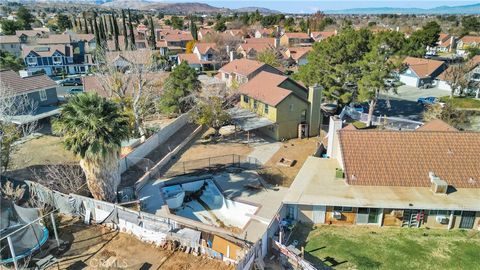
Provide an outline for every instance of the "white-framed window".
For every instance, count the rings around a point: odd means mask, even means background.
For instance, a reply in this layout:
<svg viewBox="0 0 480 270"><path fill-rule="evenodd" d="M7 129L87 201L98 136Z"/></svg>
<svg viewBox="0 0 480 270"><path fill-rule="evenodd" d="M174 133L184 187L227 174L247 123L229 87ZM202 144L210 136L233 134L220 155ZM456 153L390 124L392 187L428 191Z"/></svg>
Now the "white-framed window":
<svg viewBox="0 0 480 270"><path fill-rule="evenodd" d="M37 64L37 58L35 57L28 57L27 59L27 63L30 65Z"/></svg>
<svg viewBox="0 0 480 270"><path fill-rule="evenodd" d="M227 79L229 78L229 74L227 73L224 74L226 80Z"/></svg>
<svg viewBox="0 0 480 270"><path fill-rule="evenodd" d="M62 62L62 60L60 56L53 56L52 59L54 64L61 64Z"/></svg>
<svg viewBox="0 0 480 270"><path fill-rule="evenodd" d="M269 105L267 104L265 104L264 109L264 113L267 114L269 113Z"/></svg>
<svg viewBox="0 0 480 270"><path fill-rule="evenodd" d="M40 99L42 101L48 100L47 99L47 95L45 90L43 89L39 91Z"/></svg>

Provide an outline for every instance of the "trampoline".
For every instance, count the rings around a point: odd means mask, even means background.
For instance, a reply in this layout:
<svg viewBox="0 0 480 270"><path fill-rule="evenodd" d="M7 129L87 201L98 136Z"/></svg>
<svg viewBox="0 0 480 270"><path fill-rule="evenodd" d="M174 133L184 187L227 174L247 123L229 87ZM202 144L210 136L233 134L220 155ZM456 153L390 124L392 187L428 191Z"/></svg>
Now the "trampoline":
<svg viewBox="0 0 480 270"><path fill-rule="evenodd" d="M38 250L45 244L48 239L49 233L48 229L39 222L33 222L40 217L38 208L26 208L18 206L6 200L2 199L0 232L1 260L1 264L5 264L15 262L8 244L7 236L10 235L12 242L16 260L22 259L31 255ZM29 223L33 223L28 226L23 227Z"/></svg>

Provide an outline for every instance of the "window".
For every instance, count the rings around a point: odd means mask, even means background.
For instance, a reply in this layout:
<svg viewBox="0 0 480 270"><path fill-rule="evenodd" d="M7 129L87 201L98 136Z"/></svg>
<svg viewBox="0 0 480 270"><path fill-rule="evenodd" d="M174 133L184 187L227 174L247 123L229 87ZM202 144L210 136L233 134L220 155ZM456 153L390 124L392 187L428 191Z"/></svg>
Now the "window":
<svg viewBox="0 0 480 270"><path fill-rule="evenodd" d="M53 63L55 64L59 64L63 61L61 61L61 57L57 56L54 56L53 59Z"/></svg>
<svg viewBox="0 0 480 270"><path fill-rule="evenodd" d="M27 59L27 63L30 65L35 64L37 64L37 60L36 57L28 57Z"/></svg>
<svg viewBox="0 0 480 270"><path fill-rule="evenodd" d="M335 206L333 210L339 212L352 212L353 210L353 208L351 207L347 207Z"/></svg>
<svg viewBox="0 0 480 270"><path fill-rule="evenodd" d="M228 73L224 73L225 80L226 79L230 78L229 77L229 74Z"/></svg>
<svg viewBox="0 0 480 270"><path fill-rule="evenodd" d="M306 122L307 117L306 113L307 115L307 111L305 110L303 110L301 114L301 122Z"/></svg>
<svg viewBox="0 0 480 270"><path fill-rule="evenodd" d="M289 111L293 111L294 110L294 106L295 105L291 104L289 106Z"/></svg>
<svg viewBox="0 0 480 270"><path fill-rule="evenodd" d="M268 114L269 110L269 106L266 104L265 103L264 112L266 114Z"/></svg>
<svg viewBox="0 0 480 270"><path fill-rule="evenodd" d="M257 109L258 105L258 103L256 99L255 101L254 99L253 104L254 109Z"/></svg>
<svg viewBox="0 0 480 270"><path fill-rule="evenodd" d="M243 101L248 104L249 102L249 97L244 95L243 97Z"/></svg>
<svg viewBox="0 0 480 270"><path fill-rule="evenodd" d="M43 101L47 100L47 95L45 90L44 89L39 91L40 96L40 100Z"/></svg>

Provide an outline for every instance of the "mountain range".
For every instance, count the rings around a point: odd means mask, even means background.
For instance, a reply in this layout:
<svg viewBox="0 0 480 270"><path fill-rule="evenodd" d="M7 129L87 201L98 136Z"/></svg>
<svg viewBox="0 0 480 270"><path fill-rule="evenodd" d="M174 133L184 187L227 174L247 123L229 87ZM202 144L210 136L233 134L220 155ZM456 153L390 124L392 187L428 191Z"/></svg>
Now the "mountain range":
<svg viewBox="0 0 480 270"><path fill-rule="evenodd" d="M480 14L480 3L475 4L458 6L441 6L433 8L428 9L416 8L396 8L388 7L366 8L357 8L337 10L327 10L323 13L330 14Z"/></svg>

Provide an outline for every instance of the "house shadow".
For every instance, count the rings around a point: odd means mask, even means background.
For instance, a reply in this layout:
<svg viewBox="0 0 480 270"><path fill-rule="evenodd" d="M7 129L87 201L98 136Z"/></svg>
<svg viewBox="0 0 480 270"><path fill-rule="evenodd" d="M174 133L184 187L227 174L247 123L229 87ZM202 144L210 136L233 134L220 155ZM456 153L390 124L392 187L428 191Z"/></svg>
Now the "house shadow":
<svg viewBox="0 0 480 270"><path fill-rule="evenodd" d="M425 109L425 107L413 101L395 98L393 97L383 97L378 100L375 110L374 115L383 116L394 117L398 117L416 121L422 121L422 114Z"/></svg>

